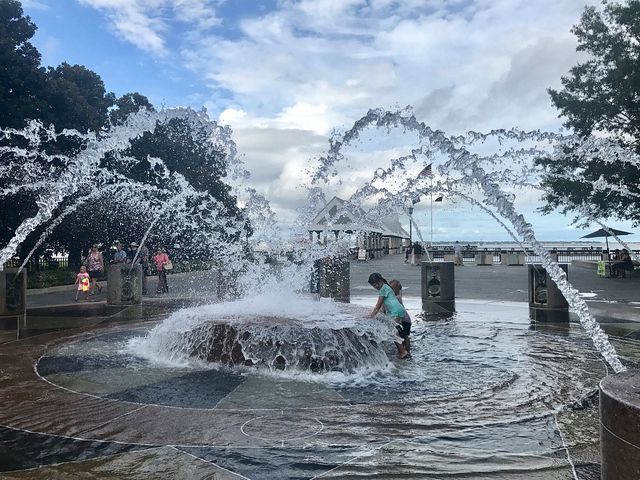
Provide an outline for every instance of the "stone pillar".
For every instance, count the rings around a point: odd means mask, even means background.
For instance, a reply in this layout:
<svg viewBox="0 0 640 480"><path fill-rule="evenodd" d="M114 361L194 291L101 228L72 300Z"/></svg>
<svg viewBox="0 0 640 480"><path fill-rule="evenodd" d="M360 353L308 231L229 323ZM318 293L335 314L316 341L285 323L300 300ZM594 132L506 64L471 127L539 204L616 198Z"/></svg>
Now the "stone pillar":
<svg viewBox="0 0 640 480"><path fill-rule="evenodd" d="M113 264L107 266L107 303L114 305L133 305L140 304L142 300L142 266L139 264Z"/></svg>
<svg viewBox="0 0 640 480"><path fill-rule="evenodd" d="M27 288L26 270L22 270L17 276L18 269L10 268L0 271L0 330L17 330L19 318L26 314L26 294Z"/></svg>
<svg viewBox="0 0 640 480"><path fill-rule="evenodd" d="M524 265L525 261L525 255L522 253L509 252L511 253L501 253L501 264L509 266L520 266Z"/></svg>
<svg viewBox="0 0 640 480"><path fill-rule="evenodd" d="M455 279L454 262L440 262L434 263L426 262L422 262L422 279L421 283L422 301L422 307L424 311L432 313L455 312Z"/></svg>
<svg viewBox="0 0 640 480"><path fill-rule="evenodd" d="M528 270L529 304L529 318L535 321L546 322L569 322L569 317L568 303L545 269L541 264L530 264ZM568 276L568 264L559 264L559 267L563 269Z"/></svg>
<svg viewBox="0 0 640 480"><path fill-rule="evenodd" d="M600 383L600 432L602 461L601 466L601 480L627 480L640 479L640 374L636 372L626 372L605 377Z"/></svg>
<svg viewBox="0 0 640 480"><path fill-rule="evenodd" d="M336 301L349 303L350 299L350 266L349 261L336 259L322 261L318 266L318 284L320 297L331 298Z"/></svg>
<svg viewBox="0 0 640 480"><path fill-rule="evenodd" d="M493 265L493 254L489 252L483 252L485 253L480 253L475 255L475 261L476 265L480 266L481 265L485 266L488 265Z"/></svg>

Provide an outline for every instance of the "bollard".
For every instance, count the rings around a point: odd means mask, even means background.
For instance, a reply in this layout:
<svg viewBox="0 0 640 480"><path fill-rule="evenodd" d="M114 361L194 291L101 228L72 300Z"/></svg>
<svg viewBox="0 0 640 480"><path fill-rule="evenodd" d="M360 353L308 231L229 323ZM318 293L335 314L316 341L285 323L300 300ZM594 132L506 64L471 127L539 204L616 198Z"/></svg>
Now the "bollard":
<svg viewBox="0 0 640 480"><path fill-rule="evenodd" d="M347 260L337 259L324 259L317 267L317 284L320 297L327 298L331 298L336 301L350 303L350 265Z"/></svg>
<svg viewBox="0 0 640 480"><path fill-rule="evenodd" d="M605 377L600 383L599 393L601 456L601 480L635 480L640 478L640 375L636 372L624 372Z"/></svg>
<svg viewBox="0 0 640 480"><path fill-rule="evenodd" d="M542 322L569 322L569 314L568 303L545 269L541 264L530 264L528 270L529 304L529 316L531 320ZM568 276L568 264L559 264L559 267L563 269Z"/></svg>
<svg viewBox="0 0 640 480"><path fill-rule="evenodd" d="M426 262L422 262L422 279L421 283L422 301L422 307L425 312L432 313L455 312L455 274L453 262L440 262L436 263Z"/></svg>
<svg viewBox="0 0 640 480"><path fill-rule="evenodd" d="M525 255L522 253L516 253L510 252L512 253L501 253L501 264L509 266L523 266L525 263Z"/></svg>
<svg viewBox="0 0 640 480"><path fill-rule="evenodd" d="M139 264L113 264L108 266L107 273L107 303L113 305L133 305L140 304L142 300L142 266Z"/></svg>
<svg viewBox="0 0 640 480"><path fill-rule="evenodd" d="M477 266L483 265L484 266L489 265L493 265L493 254L491 253L483 253L481 254L476 254L475 257L475 262Z"/></svg>
<svg viewBox="0 0 640 480"><path fill-rule="evenodd" d="M24 318L26 311L26 294L27 286L26 269L17 275L18 269L11 268L0 271L0 330L18 330L20 317Z"/></svg>

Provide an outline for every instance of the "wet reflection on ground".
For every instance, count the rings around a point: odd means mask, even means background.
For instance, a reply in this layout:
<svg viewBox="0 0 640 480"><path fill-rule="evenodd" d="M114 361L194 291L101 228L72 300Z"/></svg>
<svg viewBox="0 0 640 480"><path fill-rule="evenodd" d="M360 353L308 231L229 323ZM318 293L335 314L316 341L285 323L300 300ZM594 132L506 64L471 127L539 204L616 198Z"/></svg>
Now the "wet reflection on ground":
<svg viewBox="0 0 640 480"><path fill-rule="evenodd" d="M180 367L155 364L136 356L127 346L130 338L144 334L154 323L114 326L73 335L51 334L0 346L0 469L2 478L165 478L383 478L566 479L599 479L597 384L608 371L579 325L530 328L526 304L512 303L457 301L458 313L452 317L435 319L418 314L418 299L406 299L414 319L411 360L395 360L391 369L348 376L286 372L282 374L245 369ZM633 339L617 339L616 346L629 366L635 368L640 349ZM371 299L354 299L355 303L369 304Z"/></svg>

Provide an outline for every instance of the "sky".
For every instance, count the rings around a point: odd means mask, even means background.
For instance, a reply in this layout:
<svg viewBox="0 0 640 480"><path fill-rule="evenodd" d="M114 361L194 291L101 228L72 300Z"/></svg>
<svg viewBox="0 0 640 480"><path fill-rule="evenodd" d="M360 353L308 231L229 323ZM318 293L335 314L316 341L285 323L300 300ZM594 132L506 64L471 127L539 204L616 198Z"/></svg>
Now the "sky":
<svg viewBox="0 0 640 480"><path fill-rule="evenodd" d="M135 91L145 94L155 106L205 107L211 118L232 126L237 145L251 174L253 186L266 195L284 226L292 222L305 197L301 186L307 166L327 149L330 132L349 128L371 108L392 108L411 105L418 119L449 134L512 127L558 131L562 124L546 90L561 87L560 79L580 59L571 30L585 6L585 0L231 0L23 0L23 8L39 28L33 40L47 66L64 62L86 65L102 77L108 90L120 95ZM492 219L469 207L445 201L434 208L433 241L509 240ZM574 240L586 233L571 226L571 219L557 214L542 217L534 211L539 202L535 194L519 195L518 208L533 225L540 240ZM425 237L430 237L430 203L420 202L413 215ZM630 230L632 225L614 220L613 227Z"/></svg>

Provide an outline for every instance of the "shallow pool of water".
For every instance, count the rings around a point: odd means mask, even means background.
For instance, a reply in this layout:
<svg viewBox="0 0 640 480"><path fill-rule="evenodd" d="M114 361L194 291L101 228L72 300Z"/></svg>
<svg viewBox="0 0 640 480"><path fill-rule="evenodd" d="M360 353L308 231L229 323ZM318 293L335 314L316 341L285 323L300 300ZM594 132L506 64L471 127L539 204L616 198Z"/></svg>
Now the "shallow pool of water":
<svg viewBox="0 0 640 480"><path fill-rule="evenodd" d="M608 369L578 325L531 327L526 304L458 300L456 314L449 317L428 317L419 312L419 298L405 300L413 319L411 360L396 359L393 343L385 346L390 361L384 368L359 371L353 374L338 372L319 374L197 364L173 364L136 355L130 347L132 338L144 336L155 323L119 326L40 341L16 342L0 349L7 359L16 358L14 370L4 370L2 402L0 446L44 443L36 460L24 454L0 463L9 478L44 478L64 472L84 473L89 478L99 478L106 473L123 478L164 476L178 469L191 469L190 478L284 478L350 478L599 479L597 385ZM31 477L19 471L37 462L46 466ZM355 298L352 303L371 307L372 298Z"/></svg>

